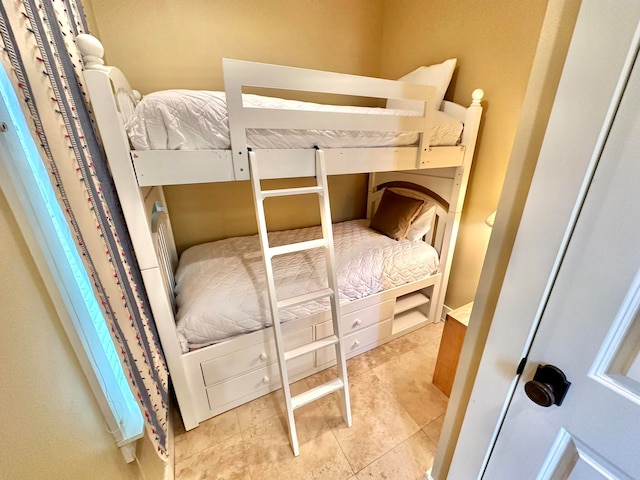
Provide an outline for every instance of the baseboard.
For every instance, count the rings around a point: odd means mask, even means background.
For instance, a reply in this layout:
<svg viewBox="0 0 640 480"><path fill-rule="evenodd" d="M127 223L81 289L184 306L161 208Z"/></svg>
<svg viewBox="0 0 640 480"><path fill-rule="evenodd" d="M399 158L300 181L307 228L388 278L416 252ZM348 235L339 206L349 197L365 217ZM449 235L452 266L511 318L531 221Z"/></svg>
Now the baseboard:
<svg viewBox="0 0 640 480"><path fill-rule="evenodd" d="M175 447L174 424L175 415L173 413L172 409L176 407L170 402L168 407L167 430L167 446L168 460L166 463L164 473L163 480L175 480Z"/></svg>
<svg viewBox="0 0 640 480"><path fill-rule="evenodd" d="M434 480L431 474L432 469L430 468L425 474L422 480Z"/></svg>
<svg viewBox="0 0 640 480"><path fill-rule="evenodd" d="M453 309L445 305L443 305L441 321L443 321L446 319L446 315L453 310Z"/></svg>

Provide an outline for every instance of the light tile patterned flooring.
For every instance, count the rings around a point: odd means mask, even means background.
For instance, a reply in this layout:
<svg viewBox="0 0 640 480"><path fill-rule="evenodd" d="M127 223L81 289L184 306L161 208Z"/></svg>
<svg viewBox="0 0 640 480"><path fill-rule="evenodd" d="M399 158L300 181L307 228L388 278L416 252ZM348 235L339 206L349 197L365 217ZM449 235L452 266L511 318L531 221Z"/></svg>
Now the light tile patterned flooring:
<svg viewBox="0 0 640 480"><path fill-rule="evenodd" d="M180 421L176 420L175 455L176 480L208 479L243 480L325 479L336 480L390 479L397 480L421 479L432 463L448 398L431 383L443 326L441 322L420 329L347 361L351 395L353 426L347 429L341 416L337 394L332 394L297 410L295 414L301 454L294 458L289 442L284 411L284 401L280 390L267 395L208 420L192 431L184 432ZM325 370L292 385L293 395L335 377L335 368Z"/></svg>

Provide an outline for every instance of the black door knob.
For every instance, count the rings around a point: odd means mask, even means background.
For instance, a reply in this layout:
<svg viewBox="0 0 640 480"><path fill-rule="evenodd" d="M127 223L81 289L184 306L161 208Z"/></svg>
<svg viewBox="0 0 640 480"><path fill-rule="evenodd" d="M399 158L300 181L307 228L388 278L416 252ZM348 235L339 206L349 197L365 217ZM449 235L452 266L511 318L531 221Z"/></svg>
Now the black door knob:
<svg viewBox="0 0 640 480"><path fill-rule="evenodd" d="M565 374L558 368L552 365L539 365L533 379L525 383L524 389L528 397L535 403L544 407L548 407L554 404L560 406L563 401L571 382L567 381Z"/></svg>

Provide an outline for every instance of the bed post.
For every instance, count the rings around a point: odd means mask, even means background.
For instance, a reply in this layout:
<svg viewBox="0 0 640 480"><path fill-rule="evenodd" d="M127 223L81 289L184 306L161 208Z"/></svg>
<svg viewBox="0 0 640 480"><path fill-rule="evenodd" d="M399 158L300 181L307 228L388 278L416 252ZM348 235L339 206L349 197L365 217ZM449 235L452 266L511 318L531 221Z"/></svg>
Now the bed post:
<svg viewBox="0 0 640 480"><path fill-rule="evenodd" d="M225 91L225 95L227 106L232 159L235 180L250 180L248 152L246 134L246 128L244 124L242 90L243 84L239 77L242 64L222 58Z"/></svg>
<svg viewBox="0 0 640 480"><path fill-rule="evenodd" d="M455 169L451 195L449 200L450 206L440 259L440 267L442 274L442 283L438 297L436 311L442 315L447 288L461 217L465 197L481 119L483 109L481 103L484 96L484 90L477 89L472 92L472 102L467 110L462 139L462 143L465 147L463 164Z"/></svg>
<svg viewBox="0 0 640 480"><path fill-rule="evenodd" d="M181 360L181 349L176 334L172 307L164 291L164 286L145 209L145 202L137 182L122 121L114 100L112 80L130 88L121 72L113 67L105 67L103 62L104 48L98 39L90 35L82 34L76 37L76 42L83 59L83 76L97 124L101 127L99 131L131 238L137 260L143 277L144 287L147 292L172 380L186 429L199 425L190 392L191 388Z"/></svg>
<svg viewBox="0 0 640 480"><path fill-rule="evenodd" d="M435 87L430 87L429 99L424 107L423 116L424 117L423 130L420 136L416 161L416 169L423 169L427 167L427 157L432 150L429 144L431 129L433 122L434 114L434 110L431 106L434 102L435 94Z"/></svg>

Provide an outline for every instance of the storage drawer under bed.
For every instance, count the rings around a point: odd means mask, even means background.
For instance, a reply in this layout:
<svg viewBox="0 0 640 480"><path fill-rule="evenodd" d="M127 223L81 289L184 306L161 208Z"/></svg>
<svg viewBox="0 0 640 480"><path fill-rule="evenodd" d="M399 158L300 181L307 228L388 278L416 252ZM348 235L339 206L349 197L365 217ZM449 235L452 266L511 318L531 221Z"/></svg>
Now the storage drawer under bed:
<svg viewBox="0 0 640 480"><path fill-rule="evenodd" d="M229 403L250 395L254 398L262 394L265 394L281 386L280 374L277 360L276 362L254 370L245 374L237 376L227 381L221 382L206 389L210 409L215 410ZM289 361L287 365L290 377L292 377L314 368L314 359L313 355L306 355Z"/></svg>
<svg viewBox="0 0 640 480"><path fill-rule="evenodd" d="M350 333L369 326L391 318L394 311L394 300L390 300L350 313L342 315L341 325L343 335L346 335ZM316 333L316 338L322 338L317 336L317 330Z"/></svg>
<svg viewBox="0 0 640 480"><path fill-rule="evenodd" d="M205 386L208 387L222 381L236 376L260 367L275 363L277 371L277 356L274 339L265 343L261 343L202 363L201 368ZM284 336L285 345L287 349L298 347L311 342L313 333L312 328L310 327ZM312 357L309 355L301 358ZM279 373L275 375L279 378ZM293 363L294 362L290 362L290 367ZM310 366L313 367L313 361Z"/></svg>
<svg viewBox="0 0 640 480"><path fill-rule="evenodd" d="M383 322L378 323L358 331L343 336L343 343L346 358L352 357L369 349L369 346L379 341L388 337L392 334L392 322L390 319ZM321 349L316 352L316 365L319 367L330 362L335 362L335 347L332 346ZM332 334L333 330L331 322L326 322L316 325L316 338L320 339Z"/></svg>

